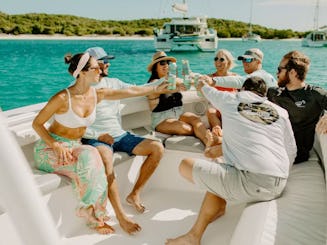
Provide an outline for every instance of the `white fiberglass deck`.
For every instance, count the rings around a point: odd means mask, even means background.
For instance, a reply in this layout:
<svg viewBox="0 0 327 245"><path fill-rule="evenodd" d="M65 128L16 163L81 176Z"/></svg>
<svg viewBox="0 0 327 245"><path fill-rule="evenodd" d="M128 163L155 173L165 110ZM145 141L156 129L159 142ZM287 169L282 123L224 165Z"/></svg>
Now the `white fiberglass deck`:
<svg viewBox="0 0 327 245"><path fill-rule="evenodd" d="M101 235L97 234L92 230L86 227L82 219L75 216L74 211L75 200L73 200L73 194L69 185L45 197L63 241L64 245L88 245L92 244L101 245L109 244L114 245L150 245L164 244L167 238L175 237L184 233L191 227L195 220L203 198L203 193L198 192L176 191L160 189L154 189L145 193L143 197L144 202L149 207L149 211L144 214L138 214L130 207L124 204L124 207L129 216L139 223L142 227L142 231L134 235L129 235L122 230L116 220L113 213L110 212L111 219L108 223L114 227L116 232L110 235ZM233 206L228 208L226 214L208 227L202 241L204 245L229 244L232 233L238 221L244 206ZM15 231L7 214L5 213L0 216L0 225L2 228L0 239L0 244L23 245L15 235Z"/></svg>

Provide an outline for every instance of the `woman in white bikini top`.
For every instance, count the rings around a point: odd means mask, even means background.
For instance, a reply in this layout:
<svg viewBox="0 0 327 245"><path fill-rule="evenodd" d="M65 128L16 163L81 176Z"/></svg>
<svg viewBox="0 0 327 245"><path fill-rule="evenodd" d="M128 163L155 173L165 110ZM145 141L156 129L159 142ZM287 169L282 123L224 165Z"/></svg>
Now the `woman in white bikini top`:
<svg viewBox="0 0 327 245"><path fill-rule="evenodd" d="M165 84L152 87L143 87L136 90L129 88L121 90L103 89L96 90L90 86L93 82L99 82L101 71L97 61L87 53L83 53L72 56L66 56L65 61L70 64L68 71L73 75L76 80L74 84L70 87L61 91L54 95L36 117L33 122L33 128L39 135L41 139L35 144L34 151L35 165L41 170L67 176L72 179L74 189L79 201L76 214L87 219L87 224L98 232L103 234L107 234L113 231L112 227L106 224L107 180L103 162L96 148L81 144L80 139L84 134L87 126L93 123L96 115L96 104L103 99L110 99L115 100L135 96L142 96L154 93L167 91ZM44 126L53 116L54 119L48 129Z"/></svg>

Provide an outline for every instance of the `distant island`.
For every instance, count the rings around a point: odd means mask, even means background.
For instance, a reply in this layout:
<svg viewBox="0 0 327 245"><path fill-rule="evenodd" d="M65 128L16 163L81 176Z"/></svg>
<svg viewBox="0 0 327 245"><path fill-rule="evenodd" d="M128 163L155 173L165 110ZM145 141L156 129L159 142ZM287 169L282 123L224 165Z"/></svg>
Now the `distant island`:
<svg viewBox="0 0 327 245"><path fill-rule="evenodd" d="M0 11L0 34L21 35L23 34L52 35L58 34L68 36L112 35L117 36L136 36L149 37L153 35L153 29L161 27L164 22L170 21L170 18L156 19L145 19L118 21L114 20L99 20L69 15L63 15L36 13L16 15L9 15ZM216 29L218 37L223 38L241 38L249 29L248 23L237 21L212 18L208 18L208 23L209 27ZM269 28L258 25L252 24L252 30L265 39L278 39L301 38L305 36L308 32L300 32L289 29L285 30L281 30Z"/></svg>

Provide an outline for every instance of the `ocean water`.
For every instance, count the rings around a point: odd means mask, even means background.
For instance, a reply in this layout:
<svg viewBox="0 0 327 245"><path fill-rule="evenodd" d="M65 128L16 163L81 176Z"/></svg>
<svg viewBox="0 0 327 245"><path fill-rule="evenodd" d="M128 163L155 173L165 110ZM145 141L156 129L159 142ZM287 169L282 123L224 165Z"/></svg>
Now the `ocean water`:
<svg viewBox="0 0 327 245"><path fill-rule="evenodd" d="M117 57L111 62L110 71L110 76L118 78L126 82L139 85L144 83L149 79L149 74L146 69L155 51L152 40L0 40L0 106L3 111L19 107L47 101L50 97L58 91L68 86L73 81L73 77L67 72L68 67L64 62L63 56L67 53L73 54L81 52L92 46L100 46ZM286 41L276 40L263 41L259 43L255 43L243 42L239 40L219 40L219 49L223 48L230 50L235 57L244 53L245 50L254 47L260 48L264 53L264 57L263 68L269 72L276 76L276 69L283 55L292 50L300 50L310 57L312 63L307 78L308 83L320 86L327 89L327 48L309 48L301 47L301 40ZM191 67L192 71L204 74L210 73L214 71L213 58L215 53L187 52L169 53L177 58L177 64L181 72L181 59L188 59ZM244 74L241 62L236 61L237 66L232 70L240 74Z"/></svg>

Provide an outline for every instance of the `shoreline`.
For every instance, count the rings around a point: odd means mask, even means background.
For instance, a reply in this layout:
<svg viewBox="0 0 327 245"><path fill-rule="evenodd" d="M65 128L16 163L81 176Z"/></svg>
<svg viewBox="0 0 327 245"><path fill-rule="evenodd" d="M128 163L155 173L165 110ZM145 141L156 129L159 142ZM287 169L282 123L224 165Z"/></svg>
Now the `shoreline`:
<svg viewBox="0 0 327 245"><path fill-rule="evenodd" d="M22 34L18 35L4 34L0 34L0 40L151 40L155 39L151 36L141 36L137 35L129 36L107 35L96 35L76 36L69 36L58 34L51 35L35 34ZM275 40L294 41L301 40L301 38L291 38L289 39L267 39L270 40ZM220 38L219 36L219 40L224 40L239 41L243 39L241 38Z"/></svg>
<svg viewBox="0 0 327 245"><path fill-rule="evenodd" d="M135 36L128 36L106 35L96 35L76 36L69 36L58 34L51 35L35 34L22 34L18 35L4 34L0 34L0 40L153 40L153 37L146 37L134 35Z"/></svg>

